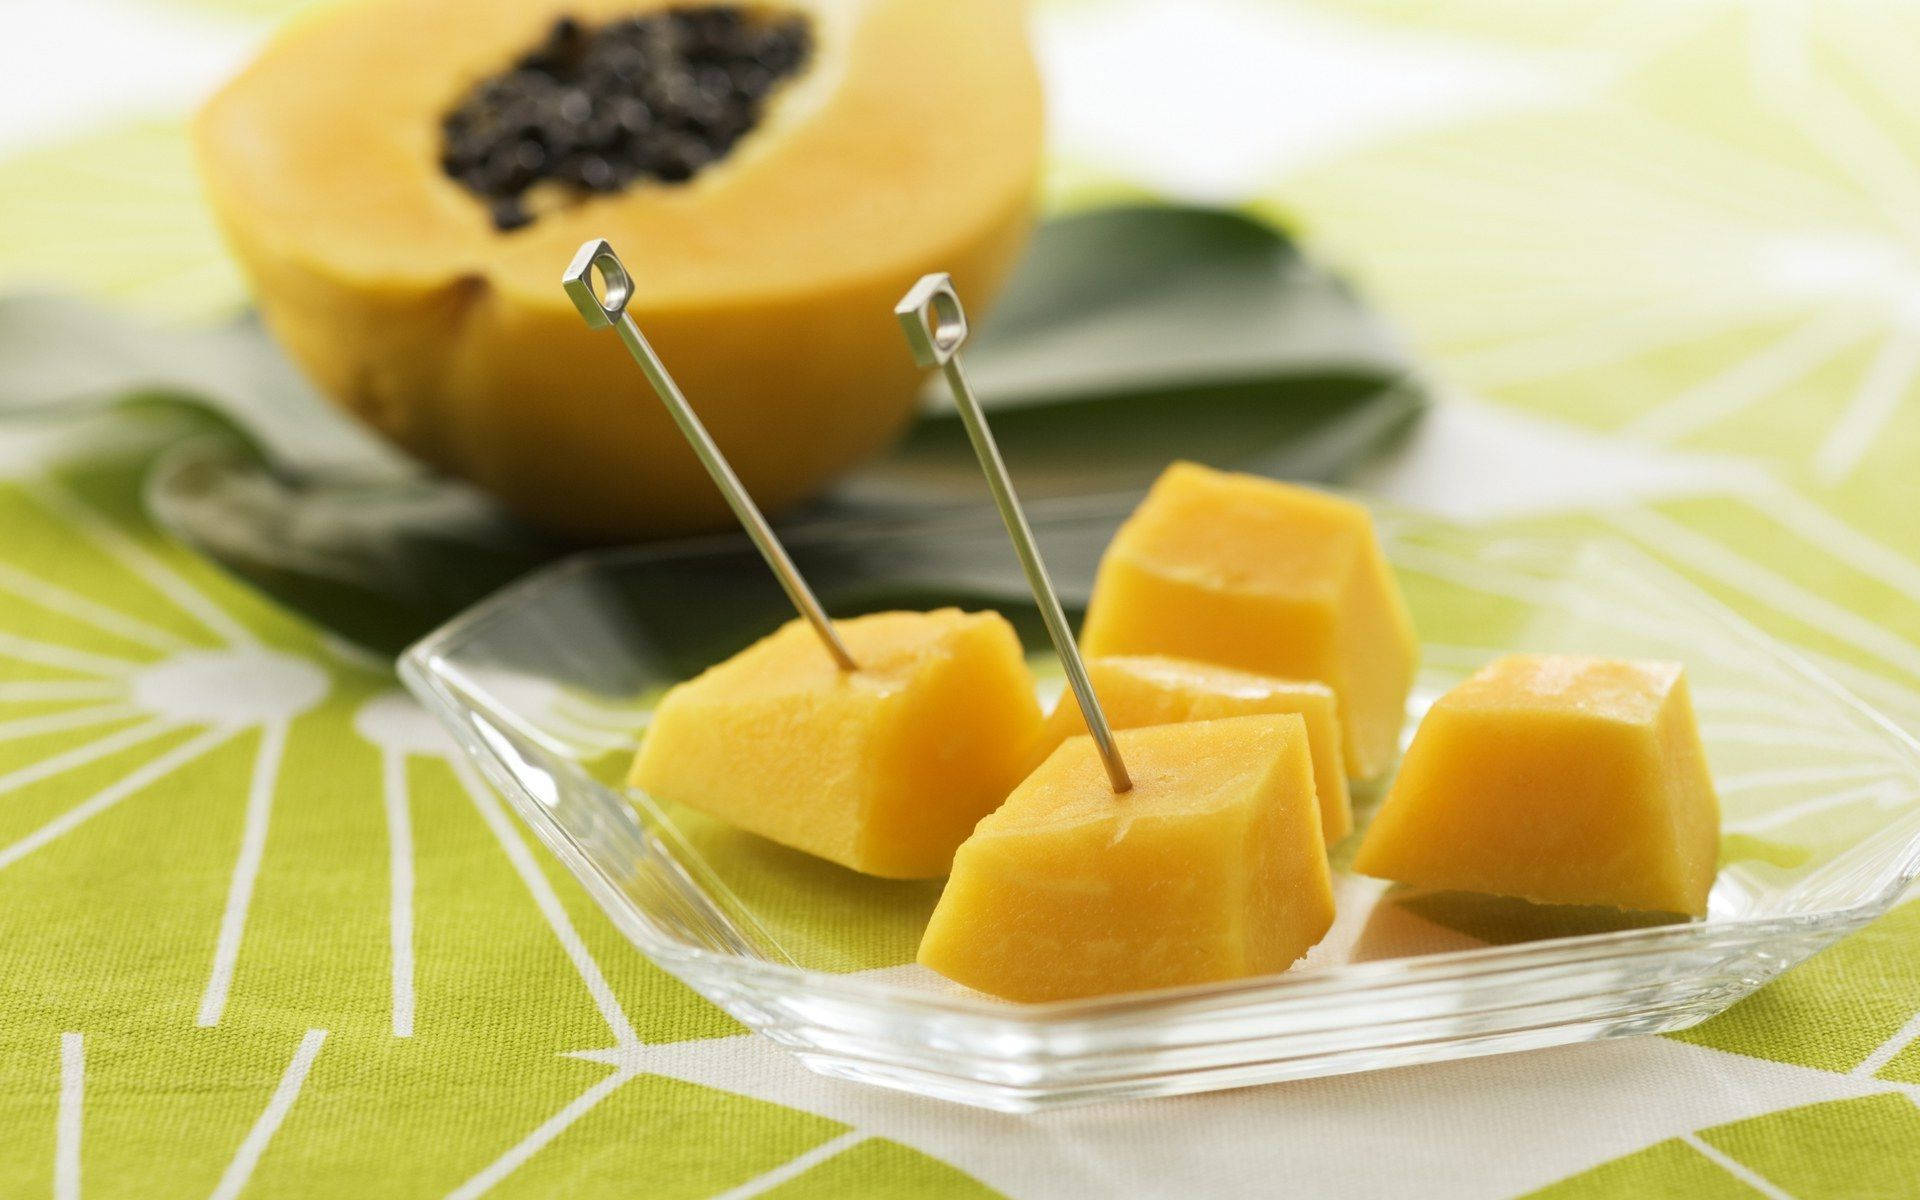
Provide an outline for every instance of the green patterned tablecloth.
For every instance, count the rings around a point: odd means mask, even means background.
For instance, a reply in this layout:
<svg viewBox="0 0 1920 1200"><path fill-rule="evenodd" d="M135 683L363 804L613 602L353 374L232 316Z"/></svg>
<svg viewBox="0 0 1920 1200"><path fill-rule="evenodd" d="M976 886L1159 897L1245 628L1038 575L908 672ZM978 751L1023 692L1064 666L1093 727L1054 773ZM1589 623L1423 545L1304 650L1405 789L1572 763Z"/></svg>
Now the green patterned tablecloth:
<svg viewBox="0 0 1920 1200"><path fill-rule="evenodd" d="M155 412L0 427L0 1129L0 1193L9 1196L966 1196L1881 1197L1920 1195L1920 908L1905 906L1710 1023L1677 1038L1646 1038L1030 1119L980 1113L817 1079L645 962L465 768L379 660L324 635L156 533L139 503L142 469L184 418ZM1397 502L1483 523L1607 529L1633 539L1816 660L1912 731L1920 717L1920 11L1887 0L1460 0L1437 6L1387 0L1077 0L1038 13L1057 126L1056 197L1130 187L1249 202L1292 223L1407 327L1450 393L1408 446L1360 482ZM183 112L290 5L269 0L63 0L0 6L0 285L78 286L171 321L231 312L241 289L199 205L180 131Z"/></svg>

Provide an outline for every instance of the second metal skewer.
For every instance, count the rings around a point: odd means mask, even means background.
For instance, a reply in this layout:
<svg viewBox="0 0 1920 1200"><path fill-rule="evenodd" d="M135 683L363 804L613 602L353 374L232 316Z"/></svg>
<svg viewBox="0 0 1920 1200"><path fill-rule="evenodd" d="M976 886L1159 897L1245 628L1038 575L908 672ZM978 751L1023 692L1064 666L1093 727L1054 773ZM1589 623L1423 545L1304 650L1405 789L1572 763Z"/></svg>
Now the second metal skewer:
<svg viewBox="0 0 1920 1200"><path fill-rule="evenodd" d="M958 353L970 333L964 309L947 273L924 275L894 309L918 364L943 370L968 436L985 474L995 502L1021 562L1035 600L1115 793L1131 791L1132 783L1035 540L981 406L968 381Z"/></svg>
<svg viewBox="0 0 1920 1200"><path fill-rule="evenodd" d="M626 308L633 291L631 277L608 242L598 238L583 244L563 277L563 287L591 329L612 327L622 340L801 616L807 620L841 670L856 671L858 666L824 610L757 507Z"/></svg>

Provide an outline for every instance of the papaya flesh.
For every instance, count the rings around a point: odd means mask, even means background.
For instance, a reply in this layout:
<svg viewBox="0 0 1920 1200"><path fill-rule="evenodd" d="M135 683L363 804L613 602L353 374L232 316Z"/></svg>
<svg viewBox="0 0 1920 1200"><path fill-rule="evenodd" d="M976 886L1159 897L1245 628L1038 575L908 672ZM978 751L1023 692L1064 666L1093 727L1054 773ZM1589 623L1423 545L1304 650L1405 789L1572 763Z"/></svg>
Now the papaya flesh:
<svg viewBox="0 0 1920 1200"><path fill-rule="evenodd" d="M1399 772L1353 863L1358 872L1420 887L1515 896L1538 902L1704 915L1717 867L1720 813L1682 667L1676 663L1624 661L1565 655L1514 655L1496 661L1436 701L1418 728Z"/></svg>
<svg viewBox="0 0 1920 1200"><path fill-rule="evenodd" d="M617 339L586 327L559 286L559 275L584 240L607 237L635 280L629 307L756 499L772 511L795 503L886 444L910 418L920 378L891 313L893 302L923 272L949 270L974 307L985 304L1013 264L1030 226L1041 139L1041 99L1020 0L782 0L765 11L806 18L807 61L768 93L757 124L684 182L641 179L620 192L587 193L504 230L486 201L443 170L443 123L480 82L508 71L565 16L590 29L669 8L663 0L360 0L297 20L199 113L194 138L206 190L272 332L327 396L427 463L480 485L537 525L565 535L604 540L725 526L730 514Z"/></svg>
<svg viewBox="0 0 1920 1200"><path fill-rule="evenodd" d="M694 808L762 836L861 872L891 878L928 878L946 874L955 849L1020 779L1041 716L1018 638L1003 616L944 609L928 612L886 612L834 622L859 668L840 671L807 623L796 619L765 639L667 693L655 712L630 773L630 783L655 797Z"/></svg>
<svg viewBox="0 0 1920 1200"><path fill-rule="evenodd" d="M1418 660L1418 640L1404 599L1364 506L1314 489L1177 461L1162 474L1102 556L1084 623L1081 646L1091 655L1165 655L1198 660L1283 679L1317 680L1330 686L1337 698L1347 774L1362 781L1382 773L1395 753Z"/></svg>
<svg viewBox="0 0 1920 1200"><path fill-rule="evenodd" d="M979 991L1016 1001L1047 1001L1201 983L1283 971L1326 935L1335 913L1305 726L1297 714L1265 714L1119 731L1115 736L1133 778L1133 790L1116 796L1089 736L1067 739L961 846L917 954L921 965Z"/></svg>
<svg viewBox="0 0 1920 1200"><path fill-rule="evenodd" d="M1344 767L1340 726L1333 691L1318 682L1282 680L1182 659L1153 656L1089 657L1085 668L1110 726L1122 729L1269 713L1292 713L1301 716L1306 725L1325 840L1331 845L1352 831L1351 798ZM1073 691L1065 691L1043 725L1032 759L1037 765L1067 738L1087 733L1087 725Z"/></svg>

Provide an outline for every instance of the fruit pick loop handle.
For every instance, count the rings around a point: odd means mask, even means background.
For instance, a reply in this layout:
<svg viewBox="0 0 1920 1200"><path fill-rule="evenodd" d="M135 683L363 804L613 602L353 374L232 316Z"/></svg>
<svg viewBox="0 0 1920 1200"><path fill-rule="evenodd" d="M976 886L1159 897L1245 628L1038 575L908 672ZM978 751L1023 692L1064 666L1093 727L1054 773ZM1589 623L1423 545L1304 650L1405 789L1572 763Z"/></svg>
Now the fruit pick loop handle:
<svg viewBox="0 0 1920 1200"><path fill-rule="evenodd" d="M916 360L923 367L941 367L996 504L1023 567L1032 592L1115 792L1124 794L1133 786L1069 625L980 404L966 376L958 353L970 333L965 311L947 273L925 274L894 308Z"/></svg>
<svg viewBox="0 0 1920 1200"><path fill-rule="evenodd" d="M857 670L856 663L819 602L679 388L626 309L632 294L632 279L606 239L584 242L563 277L562 285L591 329L612 327L620 337L794 605L809 623L841 670Z"/></svg>

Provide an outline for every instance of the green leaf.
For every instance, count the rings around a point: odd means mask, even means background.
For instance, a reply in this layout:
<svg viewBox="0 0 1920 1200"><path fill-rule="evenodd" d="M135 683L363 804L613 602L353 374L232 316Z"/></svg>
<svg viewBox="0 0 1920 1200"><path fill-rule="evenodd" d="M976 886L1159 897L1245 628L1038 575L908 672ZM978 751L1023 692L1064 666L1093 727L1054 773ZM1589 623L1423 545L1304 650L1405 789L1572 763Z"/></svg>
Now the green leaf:
<svg viewBox="0 0 1920 1200"><path fill-rule="evenodd" d="M1140 489L1175 456L1292 477L1334 479L1388 442L1425 404L1393 337L1341 282L1314 267L1278 231L1233 212L1138 205L1081 213L1046 222L1002 301L968 350L968 367L996 412L996 436L1029 499ZM429 474L324 403L289 365L254 319L211 330L151 329L69 298L24 295L0 301L0 417L44 419L133 402L190 406L214 417L212 430L163 456L148 481L148 508L168 529L287 605L363 644L390 651L516 574L575 547L527 530L474 488ZM900 446L788 521L812 526L851 518L893 520L987 500L971 451L952 412L935 404Z"/></svg>
<svg viewBox="0 0 1920 1200"><path fill-rule="evenodd" d="M978 389L997 406L1130 397L1262 386L1283 378L1345 378L1375 384L1405 373L1408 361L1394 334L1338 280L1307 261L1293 242L1268 225L1231 210L1134 205L1095 210L1054 219L1041 228L1013 279L967 352L968 373ZM945 390L937 386L931 391L945 407Z"/></svg>
<svg viewBox="0 0 1920 1200"><path fill-rule="evenodd" d="M136 400L173 401L211 410L253 443L280 470L300 477L320 477L375 486L408 480L421 474L403 455L320 400L252 317L211 329L152 328L75 298L27 294L0 298L0 417L58 417Z"/></svg>
<svg viewBox="0 0 1920 1200"><path fill-rule="evenodd" d="M966 352L967 373L994 415L995 435L1026 500L1140 490L1174 457L1290 478L1333 481L1378 450L1417 417L1427 399L1396 336L1342 281L1311 263L1291 240L1269 225L1231 211L1139 204L1057 216L1039 230L1022 265ZM980 473L941 379L928 385L928 414L890 456L852 476L822 510L884 516L982 501Z"/></svg>

